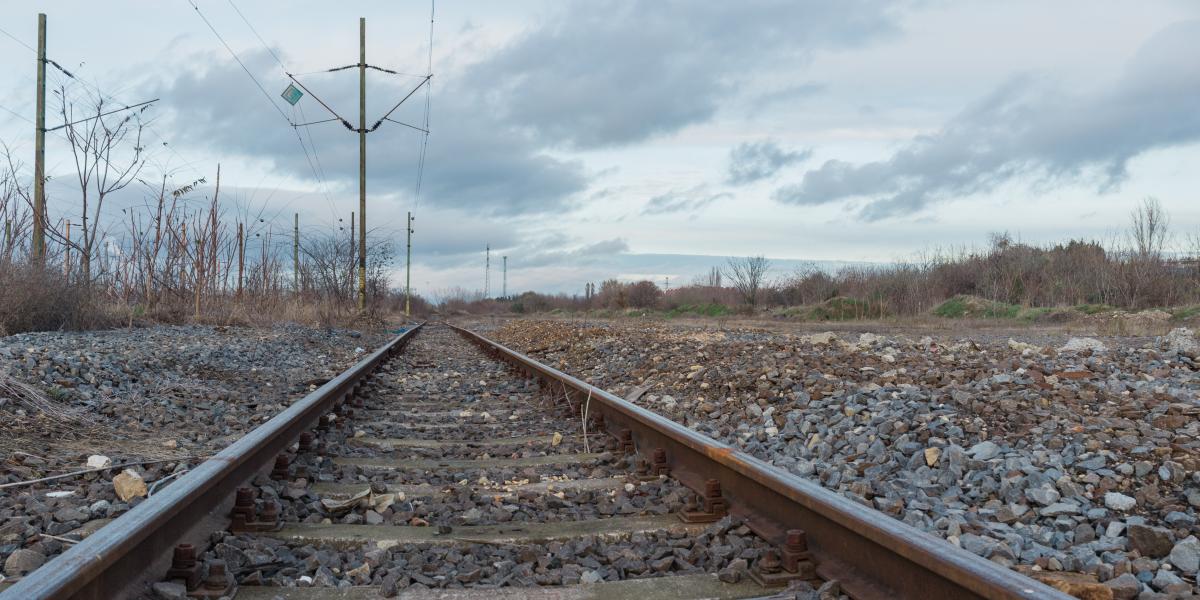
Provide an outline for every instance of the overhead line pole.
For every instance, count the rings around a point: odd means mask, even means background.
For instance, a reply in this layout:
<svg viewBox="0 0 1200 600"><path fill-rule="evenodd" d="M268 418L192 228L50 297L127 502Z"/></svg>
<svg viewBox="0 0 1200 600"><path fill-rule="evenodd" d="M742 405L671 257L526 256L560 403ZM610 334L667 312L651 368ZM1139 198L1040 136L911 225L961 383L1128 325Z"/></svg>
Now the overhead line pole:
<svg viewBox="0 0 1200 600"><path fill-rule="evenodd" d="M366 280L367 258L366 233L367 229L366 222L366 103L365 95L366 89L366 48L365 41L366 31L365 18L360 17L360 60L359 64L360 76L360 109L359 132L359 147L360 151L359 178L360 203L359 208L359 284L358 297L360 310L365 311L366 307Z"/></svg>
<svg viewBox="0 0 1200 600"><path fill-rule="evenodd" d="M507 255L503 255L503 268L502 291L502 298L507 299Z"/></svg>
<svg viewBox="0 0 1200 600"><path fill-rule="evenodd" d="M411 292L411 263L412 235L414 231L412 227L413 217L409 210L406 223L407 235L406 262L405 308L405 317L411 316L410 308Z"/></svg>
<svg viewBox="0 0 1200 600"><path fill-rule="evenodd" d="M294 274L294 283L297 295L301 290L300 276L299 247L299 213L295 213L294 226L293 252Z"/></svg>
<svg viewBox="0 0 1200 600"><path fill-rule="evenodd" d="M45 241L45 191L44 187L45 169L45 120L46 98L45 90L46 82L46 33L47 17L43 12L38 14L37 84L36 101L34 179L33 185L34 209L32 246L31 251L36 262L44 261L46 252Z"/></svg>

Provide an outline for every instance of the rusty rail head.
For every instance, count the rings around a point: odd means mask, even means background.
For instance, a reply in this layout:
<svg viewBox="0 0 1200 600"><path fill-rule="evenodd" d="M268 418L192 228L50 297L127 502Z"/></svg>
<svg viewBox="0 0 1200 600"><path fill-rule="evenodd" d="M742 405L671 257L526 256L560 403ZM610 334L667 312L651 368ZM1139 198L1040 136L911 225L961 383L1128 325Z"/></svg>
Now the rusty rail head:
<svg viewBox="0 0 1200 600"><path fill-rule="evenodd" d="M417 325L398 336L319 388L300 399L276 416L247 434L128 512L22 579L0 594L0 600L102 600L133 595L142 581L165 574L175 544L193 538L200 538L228 523L227 511L236 488L273 463L277 454L285 449L359 382L369 375L386 359L402 350L422 326Z"/></svg>
<svg viewBox="0 0 1200 600"><path fill-rule="evenodd" d="M780 547L786 544L788 530L803 530L822 577L840 581L846 592L856 599L931 598L1026 600L1073 600L1070 596L952 545L947 542L776 467L510 349L474 332L450 325L454 329L490 353L535 376L568 390L578 401L589 395L589 413L602 415L607 431L631 430L637 447L645 452L657 448L665 449L671 476L694 490L703 491L709 478L718 480L731 513L744 519L756 533Z"/></svg>

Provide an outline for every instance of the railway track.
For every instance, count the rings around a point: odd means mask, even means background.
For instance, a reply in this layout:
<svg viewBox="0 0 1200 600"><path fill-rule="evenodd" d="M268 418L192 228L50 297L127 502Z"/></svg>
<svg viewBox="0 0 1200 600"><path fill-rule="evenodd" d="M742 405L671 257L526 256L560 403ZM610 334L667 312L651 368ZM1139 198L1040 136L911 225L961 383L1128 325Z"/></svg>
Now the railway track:
<svg viewBox="0 0 1200 600"><path fill-rule="evenodd" d="M1071 598L1063 594L782 471L468 331L437 323L408 331L134 509L0 594L0 599L150 597L184 594L202 598L367 598L397 595L404 598L757 598L785 592L797 598Z"/></svg>

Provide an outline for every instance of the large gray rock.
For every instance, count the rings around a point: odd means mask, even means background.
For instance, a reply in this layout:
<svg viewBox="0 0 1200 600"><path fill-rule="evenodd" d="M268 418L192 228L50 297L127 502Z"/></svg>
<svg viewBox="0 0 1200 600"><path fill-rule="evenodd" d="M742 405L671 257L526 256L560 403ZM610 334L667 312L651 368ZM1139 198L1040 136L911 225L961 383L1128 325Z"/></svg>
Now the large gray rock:
<svg viewBox="0 0 1200 600"><path fill-rule="evenodd" d="M984 441L972 446L968 451L972 458L976 460L980 460L984 461L989 460L998 456L1001 450L999 446L993 442L989 441Z"/></svg>
<svg viewBox="0 0 1200 600"><path fill-rule="evenodd" d="M1120 576L1105 582L1105 585L1111 589L1113 594L1113 600L1134 600L1141 590L1141 584L1135 576L1129 573L1125 573Z"/></svg>
<svg viewBox="0 0 1200 600"><path fill-rule="evenodd" d="M1115 492L1107 492L1104 497L1105 506L1110 509L1124 512L1130 510L1136 506L1136 499L1123 494Z"/></svg>
<svg viewBox="0 0 1200 600"><path fill-rule="evenodd" d="M19 576L27 574L33 571L45 563L45 557L42 553L29 549L22 548L15 551L7 558L4 564L4 573L9 576Z"/></svg>
<svg viewBox="0 0 1200 600"><path fill-rule="evenodd" d="M1168 559L1174 566L1187 575L1195 575L1200 568L1200 541L1194 536L1190 536L1175 544L1170 553Z"/></svg>

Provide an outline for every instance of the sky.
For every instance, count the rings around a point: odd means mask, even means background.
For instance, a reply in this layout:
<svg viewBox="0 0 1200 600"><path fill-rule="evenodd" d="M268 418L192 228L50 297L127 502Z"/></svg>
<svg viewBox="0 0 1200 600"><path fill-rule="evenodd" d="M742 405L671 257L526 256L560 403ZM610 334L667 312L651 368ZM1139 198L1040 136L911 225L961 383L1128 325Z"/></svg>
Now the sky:
<svg viewBox="0 0 1200 600"><path fill-rule="evenodd" d="M484 246L492 247L492 289L499 292L501 256L508 256L508 289L582 293L584 284L612 277L685 283L731 256L763 255L776 259L776 278L809 264L890 263L939 251L986 246L989 233L1002 232L1032 244L1083 238L1117 241L1136 202L1155 196L1170 213L1177 247L1200 231L1200 108L1200 4L1189 1L881 1L753 0L701 3L676 0L445 1L435 7L430 55L430 3L216 0L110 0L103 3L51 0L0 3L0 137L31 177L35 60L36 13L48 14L48 55L76 77L50 69L49 83L79 103L98 89L121 104L160 98L142 117L146 122L147 180L166 174L179 186L203 177L211 184L219 162L228 211L262 218L256 227L286 236L299 212L304 235L328 235L357 212L358 138L336 121L294 129L290 124L331 118L313 94L352 122L358 119L358 70L321 71L358 62L358 16L367 18L367 63L398 72L367 71L367 118L370 125L422 81L431 64L428 144L420 171L423 133L388 120L368 136L368 240L392 242L402 282L405 212L414 211L413 286L419 294L484 288ZM70 148L52 135L46 148L51 212L68 217L74 209ZM390 116L411 126L424 124L427 91L423 87ZM144 188L132 186L104 212L112 219L145 202ZM311 90L293 109L278 96L288 84L287 71Z"/></svg>

